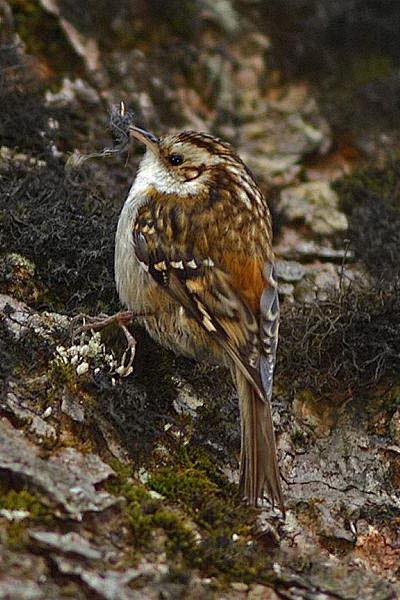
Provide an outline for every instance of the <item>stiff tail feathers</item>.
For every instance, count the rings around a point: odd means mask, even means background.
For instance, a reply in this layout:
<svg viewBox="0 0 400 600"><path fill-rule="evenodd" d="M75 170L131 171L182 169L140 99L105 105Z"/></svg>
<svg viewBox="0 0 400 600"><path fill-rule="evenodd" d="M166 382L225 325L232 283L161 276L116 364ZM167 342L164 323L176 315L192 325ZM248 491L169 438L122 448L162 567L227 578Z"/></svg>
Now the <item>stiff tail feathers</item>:
<svg viewBox="0 0 400 600"><path fill-rule="evenodd" d="M275 439L269 402L261 400L254 388L236 367L236 380L239 400L241 419L241 451L239 488L242 495L250 505L257 506L259 500L263 498L265 491L270 498L273 504L277 504L284 514L284 505L277 460Z"/></svg>

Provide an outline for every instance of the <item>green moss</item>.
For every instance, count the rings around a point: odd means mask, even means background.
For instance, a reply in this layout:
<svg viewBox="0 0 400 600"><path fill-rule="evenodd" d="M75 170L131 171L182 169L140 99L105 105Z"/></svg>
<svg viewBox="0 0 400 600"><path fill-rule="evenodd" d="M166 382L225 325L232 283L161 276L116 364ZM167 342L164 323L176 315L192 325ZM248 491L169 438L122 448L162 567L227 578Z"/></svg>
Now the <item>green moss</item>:
<svg viewBox="0 0 400 600"><path fill-rule="evenodd" d="M256 513L242 503L237 493L237 487L228 482L210 456L202 448L194 446L181 448L175 457L173 465L163 467L152 474L149 483L151 487L185 509L198 525L210 531L215 531L215 528L219 528L219 534L230 536L234 533L247 533Z"/></svg>
<svg viewBox="0 0 400 600"><path fill-rule="evenodd" d="M213 576L225 581L242 581L248 583L256 582L270 583L274 580L271 557L264 549L255 544L249 545L244 541L234 542L230 539L223 536L212 535L199 545L197 556L197 566L203 570L209 576Z"/></svg>
<svg viewBox="0 0 400 600"><path fill-rule="evenodd" d="M199 568L208 574L225 580L266 581L271 579L270 556L262 551L250 540L257 513L239 500L237 488L228 482L209 455L202 449L192 446L180 450L174 458L173 465L163 467L152 474L149 483L154 489L165 496L172 502L178 504L196 525L202 540L184 556L191 566ZM236 536L240 536L240 540L234 541Z"/></svg>
<svg viewBox="0 0 400 600"><path fill-rule="evenodd" d="M118 476L106 485L109 491L125 497L126 503L125 510L129 520L136 549L155 549L166 552L172 574L198 569L210 576L215 576L222 585L229 581L240 580L250 583L254 581L269 582L273 579L270 556L249 539L257 513L239 501L235 493L235 488L227 482L204 451L196 449L190 451L180 450L174 458L174 466L165 466L154 471L149 480L149 486L166 497L166 501L152 497L145 487L134 482L130 477L130 468L115 461L111 463ZM168 506L168 501L179 506L179 510ZM234 541L233 533L242 536L240 540Z"/></svg>
<svg viewBox="0 0 400 600"><path fill-rule="evenodd" d="M164 509L160 508L154 515L153 522L155 526L162 528L167 535L167 540L165 545L166 549L167 557L175 562L185 556L185 560L192 562L196 554L196 543L194 534L188 526L182 521L182 517L169 509Z"/></svg>
<svg viewBox="0 0 400 600"><path fill-rule="evenodd" d="M11 484L7 481L0 483L0 509L5 509L11 511L19 510L29 512L29 517L20 521L12 521L7 524L7 544L14 549L22 548L27 543L26 529L36 523L47 524L53 520L53 516L51 512L36 496L26 489L15 490L11 488Z"/></svg>
<svg viewBox="0 0 400 600"><path fill-rule="evenodd" d="M189 506L196 511L201 507L206 497L209 497L218 491L217 486L210 481L202 472L195 469L196 468L181 469L177 471L173 468L165 467L152 476L150 482L151 487L161 494L166 496L171 499L175 499L185 506Z"/></svg>
<svg viewBox="0 0 400 600"><path fill-rule="evenodd" d="M49 513L48 509L38 500L38 498L28 491L24 489L17 491L13 489L9 490L1 485L0 488L0 508L11 510L22 510L29 511L32 519L47 517Z"/></svg>
<svg viewBox="0 0 400 600"><path fill-rule="evenodd" d="M105 484L108 491L124 497L126 501L125 511L128 517L134 541L136 547L149 549L157 530L162 529L166 536L165 549L171 559L181 552L192 552L195 545L194 535L174 510L163 508L161 501L153 498L145 488L132 480L130 468L116 461L111 461L111 465L118 476L115 479Z"/></svg>
<svg viewBox="0 0 400 600"><path fill-rule="evenodd" d="M76 367L69 363L65 363L61 360L53 360L50 365L49 370L49 380L52 384L52 391L57 390L58 394L59 389L65 385L72 386L76 382L77 376L76 371ZM51 396L52 394L50 391L49 393Z"/></svg>

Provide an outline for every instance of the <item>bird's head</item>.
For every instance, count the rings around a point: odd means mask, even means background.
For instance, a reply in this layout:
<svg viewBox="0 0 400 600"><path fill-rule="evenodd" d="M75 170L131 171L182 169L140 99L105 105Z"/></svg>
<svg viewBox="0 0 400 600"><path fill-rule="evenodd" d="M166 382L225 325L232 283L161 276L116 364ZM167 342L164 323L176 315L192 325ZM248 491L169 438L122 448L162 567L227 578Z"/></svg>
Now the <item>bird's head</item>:
<svg viewBox="0 0 400 600"><path fill-rule="evenodd" d="M229 145L208 134L191 131L187 131L177 134L169 134L159 138L148 132L137 127L131 127L131 134L135 138L146 145L146 152L140 164L136 180L136 187L143 189L151 186L161 193L182 195L196 195L206 190L212 182L216 172L223 164L240 166L242 164Z"/></svg>

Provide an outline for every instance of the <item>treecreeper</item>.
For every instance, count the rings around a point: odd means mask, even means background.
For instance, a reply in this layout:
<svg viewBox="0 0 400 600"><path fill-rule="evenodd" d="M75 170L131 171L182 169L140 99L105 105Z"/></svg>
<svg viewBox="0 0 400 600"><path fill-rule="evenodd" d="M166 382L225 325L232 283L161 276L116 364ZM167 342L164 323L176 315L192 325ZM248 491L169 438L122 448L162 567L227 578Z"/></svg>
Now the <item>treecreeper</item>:
<svg viewBox="0 0 400 600"><path fill-rule="evenodd" d="M249 504L256 506L265 494L284 511L284 506L270 405L279 328L279 302L272 247L271 217L267 202L249 170L230 145L209 134L187 131L158 138L149 132L132 125L129 134L145 145L146 150L120 216L116 236L115 259L115 279L120 301L130 311L119 315L121 324L126 316L138 316L151 336L165 347L188 357L229 367L238 392L241 422L240 493Z"/></svg>

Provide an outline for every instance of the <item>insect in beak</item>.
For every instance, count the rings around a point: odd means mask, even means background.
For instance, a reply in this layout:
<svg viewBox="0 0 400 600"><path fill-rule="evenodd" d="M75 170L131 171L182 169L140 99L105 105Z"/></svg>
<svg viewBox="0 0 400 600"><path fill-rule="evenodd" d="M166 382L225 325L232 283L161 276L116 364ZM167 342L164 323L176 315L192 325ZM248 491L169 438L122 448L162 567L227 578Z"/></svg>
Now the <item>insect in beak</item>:
<svg viewBox="0 0 400 600"><path fill-rule="evenodd" d="M125 103L121 101L119 106L118 115L123 121L128 119L128 130L131 135L151 149L154 153L158 154L158 138L151 133L136 126L131 125L129 122L132 118L132 114L126 111Z"/></svg>

